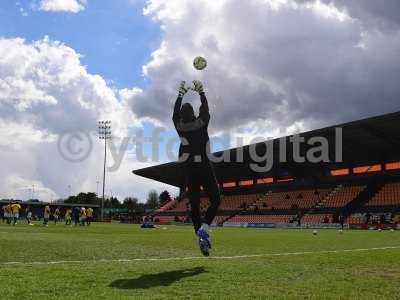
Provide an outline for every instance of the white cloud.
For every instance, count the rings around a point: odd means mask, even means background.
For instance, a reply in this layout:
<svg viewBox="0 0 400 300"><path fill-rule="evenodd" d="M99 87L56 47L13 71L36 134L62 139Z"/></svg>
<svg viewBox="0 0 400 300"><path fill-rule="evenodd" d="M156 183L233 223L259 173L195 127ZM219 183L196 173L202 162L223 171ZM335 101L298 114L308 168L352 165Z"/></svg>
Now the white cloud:
<svg viewBox="0 0 400 300"><path fill-rule="evenodd" d="M334 3L325 3L318 0L317 1L311 2L306 4L306 7L312 9L316 14L326 18L333 18L342 22L347 21L351 19L348 14L344 11L341 11L332 4Z"/></svg>
<svg viewBox="0 0 400 300"><path fill-rule="evenodd" d="M134 118L124 98L125 93L131 95L135 90L120 92L109 86L101 76L88 73L80 61L80 55L71 48L59 42L46 38L31 43L19 38L11 39L1 38L0 43L0 152L2 167L0 171L0 198L13 196L26 198L28 194L21 188L34 184L40 196L47 200L47 198L65 197L68 192L67 186L71 185L72 193L83 191L96 191L96 181L101 181L103 152L103 147L97 136L97 121L103 119L112 120L114 142L118 145L123 137L128 136L128 128L141 126L140 122ZM129 195L144 196L148 189L144 179L135 179L131 171L144 165L127 156L123 161L119 170L107 175L107 195L112 188L113 194L122 197ZM73 163L64 159L59 150L58 142L65 132L88 132L91 143L72 145L73 150L83 146L92 147L90 154L87 159L79 163ZM112 165L111 156L108 152L109 165ZM164 185L154 184L159 189Z"/></svg>
<svg viewBox="0 0 400 300"><path fill-rule="evenodd" d="M92 131L96 129L96 119L111 119L115 128L114 135L123 136L128 124L137 125L129 112L126 112L126 104L120 101L114 90L108 86L105 80L98 75L89 74L80 62L80 55L71 48L57 41L51 41L47 38L29 44L22 39L0 39L0 116L6 119L22 121L27 120L36 128L45 129L51 133L58 134L69 128L74 128L78 126L82 129Z"/></svg>
<svg viewBox="0 0 400 300"><path fill-rule="evenodd" d="M54 191L44 186L43 186L42 182L32 180L20 177L16 175L11 175L6 177L4 181L4 186L8 188L6 189L11 191L10 196L15 199L22 199L20 198L31 199L32 197L35 199L40 199L44 201L51 201L55 200L58 196Z"/></svg>
<svg viewBox="0 0 400 300"><path fill-rule="evenodd" d="M399 109L398 98L400 87L394 80L400 76L400 64L395 53L400 51L400 30L382 30L370 15L377 11L372 9L385 4L370 3L362 8L343 0L332 1L328 0L256 0L242 1L238 0L214 1L148 0L143 13L160 24L163 33L161 45L153 54L150 61L142 68L151 85L127 98L134 114L171 126L170 116L178 84L182 80L200 79L204 81L212 112L211 130L218 131L246 127L261 126L257 131L284 133L302 123L302 129L309 129ZM192 69L192 59L198 55L206 56L209 65L202 73ZM184 98L197 104L197 97L192 95Z"/></svg>
<svg viewBox="0 0 400 300"><path fill-rule="evenodd" d="M66 12L77 13L85 9L86 1L87 0L42 0L39 4L39 9L44 11L59 12Z"/></svg>

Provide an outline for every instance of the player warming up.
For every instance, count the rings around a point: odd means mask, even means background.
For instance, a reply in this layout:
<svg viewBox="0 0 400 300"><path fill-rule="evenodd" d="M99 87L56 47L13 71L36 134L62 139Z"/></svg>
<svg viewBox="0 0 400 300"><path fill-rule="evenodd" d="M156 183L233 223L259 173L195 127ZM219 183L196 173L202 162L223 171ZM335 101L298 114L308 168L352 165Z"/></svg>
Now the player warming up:
<svg viewBox="0 0 400 300"><path fill-rule="evenodd" d="M178 97L175 103L173 115L173 121L178 134L181 140L181 144L179 150L179 158L184 172L185 184L187 188L187 193L191 206L191 212L194 228L199 240L199 246L201 251L204 256L208 256L211 248L211 244L208 231L208 227L212 222L217 212L218 207L220 203L220 195L218 185L211 162L208 155L210 149L208 131L208 126L210 118L208 103L204 92L202 83L199 81L193 81L194 85L194 89L200 96L201 104L198 117L195 116L192 105L189 103L182 104L183 97L189 89L185 87L185 81L180 84ZM210 204L203 220L200 211L200 186L202 186L208 195L210 200Z"/></svg>

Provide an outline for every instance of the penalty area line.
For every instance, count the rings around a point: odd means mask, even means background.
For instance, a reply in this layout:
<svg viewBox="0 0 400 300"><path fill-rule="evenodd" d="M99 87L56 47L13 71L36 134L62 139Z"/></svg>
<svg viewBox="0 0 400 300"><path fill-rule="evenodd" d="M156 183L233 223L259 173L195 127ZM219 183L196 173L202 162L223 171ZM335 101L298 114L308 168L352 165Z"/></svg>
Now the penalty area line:
<svg viewBox="0 0 400 300"><path fill-rule="evenodd" d="M400 249L400 246L390 246L386 247L362 248L349 249L331 250L312 251L292 252L275 253L253 254L246 255L226 256L214 256L206 257L202 256L182 257L153 258L144 258L122 259L109 259L87 260L71 260L49 261L23 262L6 262L0 263L0 266L29 265L47 265L70 264L93 263L114 263L133 262L174 261L197 260L229 260L253 258L288 256L297 256L313 254L335 254L339 253L362 252L386 250Z"/></svg>

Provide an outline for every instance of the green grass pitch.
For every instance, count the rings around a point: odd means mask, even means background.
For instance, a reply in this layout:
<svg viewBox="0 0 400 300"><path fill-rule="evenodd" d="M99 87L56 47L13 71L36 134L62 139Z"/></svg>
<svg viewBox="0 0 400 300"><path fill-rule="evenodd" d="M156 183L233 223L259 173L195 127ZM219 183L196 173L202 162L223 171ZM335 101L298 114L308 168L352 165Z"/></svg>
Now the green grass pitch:
<svg viewBox="0 0 400 300"><path fill-rule="evenodd" d="M211 233L214 247L210 258L201 257L192 228L188 226L166 226L156 229L141 229L136 225L105 224L95 223L88 227L66 227L60 224L47 227L19 224L15 227L0 224L0 299L204 299L400 299L400 232L382 231L345 231L342 235L335 230L319 230L315 237L310 230L248 229L236 228L213 228Z"/></svg>

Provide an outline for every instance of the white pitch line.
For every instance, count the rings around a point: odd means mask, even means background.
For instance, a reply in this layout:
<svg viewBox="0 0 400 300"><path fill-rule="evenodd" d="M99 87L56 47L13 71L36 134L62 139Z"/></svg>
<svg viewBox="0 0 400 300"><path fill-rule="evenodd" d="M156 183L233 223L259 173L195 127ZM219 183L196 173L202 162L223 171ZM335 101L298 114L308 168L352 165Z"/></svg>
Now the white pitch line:
<svg viewBox="0 0 400 300"><path fill-rule="evenodd" d="M400 249L400 246L389 246L387 247L363 248L349 249L333 250L311 251L296 252L276 253L255 254L249 255L225 256L214 256L206 257L202 256L184 257L155 258L145 258L123 259L110 259L88 260L67 260L40 262L42 261L30 262L6 262L0 263L0 266L19 265L46 265L69 264L94 263L108 263L133 262L137 262L168 261L198 260L210 260L208 259L217 260L226 260L241 259L252 258L280 256L295 256L313 254L347 253L350 252L359 252L374 251L396 249Z"/></svg>

